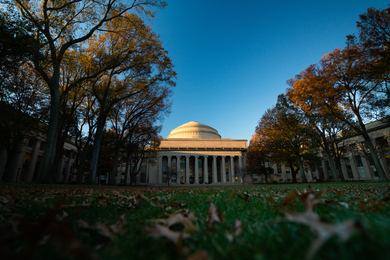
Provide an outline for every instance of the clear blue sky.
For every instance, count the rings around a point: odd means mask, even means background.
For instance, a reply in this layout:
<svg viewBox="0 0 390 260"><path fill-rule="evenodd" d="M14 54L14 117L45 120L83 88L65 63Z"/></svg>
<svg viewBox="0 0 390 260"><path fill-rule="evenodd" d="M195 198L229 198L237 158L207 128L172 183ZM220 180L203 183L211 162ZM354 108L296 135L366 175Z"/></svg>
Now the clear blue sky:
<svg viewBox="0 0 390 260"><path fill-rule="evenodd" d="M167 0L169 6L164 10L158 10L151 27L158 34L173 61L177 75L177 86L174 90L172 112L163 122L162 136L166 138L172 129L190 121L197 121L217 129L223 138L242 139L250 139L260 118L266 110L274 105L279 94L284 93L287 87L286 81L310 65L318 62L324 54L345 46L346 35L356 33L356 23L359 19L359 14L366 12L367 7L386 8L389 2L377 0L366 1L360 0L293 0L278 1L248 0L243 1L223 0Z"/></svg>

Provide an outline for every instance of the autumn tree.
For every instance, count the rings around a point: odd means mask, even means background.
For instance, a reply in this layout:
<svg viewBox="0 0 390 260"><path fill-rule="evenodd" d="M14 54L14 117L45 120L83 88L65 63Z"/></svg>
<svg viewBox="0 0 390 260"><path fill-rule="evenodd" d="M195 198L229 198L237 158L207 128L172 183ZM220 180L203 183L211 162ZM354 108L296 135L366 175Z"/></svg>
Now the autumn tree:
<svg viewBox="0 0 390 260"><path fill-rule="evenodd" d="M255 134L252 137L249 144L247 152L246 168L245 171L252 175L255 174L261 178L264 174L265 178L267 184L268 182L268 178L273 172L273 168L266 166L266 163L271 161L271 151L265 146L266 142L265 138L266 138L263 134L262 129L257 125ZM242 169L239 169L240 173Z"/></svg>
<svg viewBox="0 0 390 260"><path fill-rule="evenodd" d="M380 85L380 81L372 81L367 75L367 70L369 62L368 58L362 52L362 46L350 46L342 50L338 49L324 56L320 62L323 72L323 80L328 82L315 89L311 96L317 96L317 101L328 107L333 115L346 124L357 134L363 137L368 148L378 173L381 180L387 179L386 175L377 155L377 153L369 135L365 124L375 113L369 103L375 98L377 89ZM343 113L339 113L340 109Z"/></svg>
<svg viewBox="0 0 390 260"><path fill-rule="evenodd" d="M15 180L15 175L17 162L16 161L21 146L25 145L25 139L35 136L33 134L41 131L37 130L41 127L40 121L44 120L47 97L46 92L40 81L29 66L31 55L29 50L31 47L31 28L22 21L19 16L14 17L15 23L11 22L12 13L5 13L0 11L0 104L1 117L0 124L0 149L5 149L7 155L6 166L2 179L7 182L11 182Z"/></svg>
<svg viewBox="0 0 390 260"><path fill-rule="evenodd" d="M125 100L119 103L114 107L110 123L110 127L116 133L115 144L115 153L112 171L112 177L116 171L117 163L120 155L120 151L126 146L138 145L142 146L144 142L139 143L134 137L140 129L140 126L145 126L149 125L153 130L157 123L157 122L162 120L170 111L171 102L168 101L171 94L170 88L166 86L158 86L136 94ZM129 154L126 156L122 156L130 160ZM156 128L155 130L157 135L159 128ZM122 152L122 154L126 154L126 152Z"/></svg>
<svg viewBox="0 0 390 260"><path fill-rule="evenodd" d="M54 162L60 106L61 101L66 92L84 80L88 80L97 76L101 73L112 68L112 64L107 64L98 71L94 71L90 74L75 80L60 97L60 84L61 65L66 52L70 50L82 50L86 40L104 30L107 23L123 17L125 13L131 10L136 11L142 15L153 17L153 13L148 9L151 7L159 7L163 8L167 5L165 1L137 0L133 0L127 3L117 0L111 0L97 1L85 0L64 2L62 1L48 1L6 0L3 2L11 9L19 11L24 20L33 26L34 38L33 58L32 59L35 71L40 75L50 91L50 115L46 147L42 164L43 168L40 182L50 182L54 181ZM121 28L114 28L115 31ZM115 63L122 61L115 60ZM95 60L97 63L102 61Z"/></svg>
<svg viewBox="0 0 390 260"><path fill-rule="evenodd" d="M358 45L363 46L364 54L370 58L369 63L367 63L368 69L368 76L371 80L376 81L381 83L376 90L376 94L372 104L377 107L381 107L381 115L389 115L390 95L390 88L389 84L390 80L390 19L390 7L383 9L377 9L373 7L369 7L367 12L359 16L360 19L357 23L358 32L358 37L351 35L347 35L347 45Z"/></svg>
<svg viewBox="0 0 390 260"><path fill-rule="evenodd" d="M106 123L106 119L112 111L115 105L132 97L140 93L151 91L155 88L160 88L163 86L168 89L175 85L174 79L176 74L173 70L173 65L162 46L162 44L156 35L143 22L138 16L126 13L123 18L116 19L115 22L107 23L107 31L95 38L90 38L89 45L84 56L86 64L84 70L100 70L101 63L96 64L94 60L101 60L110 64L112 59L122 61L115 66L90 81L90 88L99 103L99 110L93 150L89 175L89 183L94 182L96 174L97 160L99 153L100 141L102 132ZM120 33L111 33L115 28L121 28Z"/></svg>
<svg viewBox="0 0 390 260"><path fill-rule="evenodd" d="M312 135L324 152L328 159L331 171L336 181L339 181L338 171L340 174L341 180L344 180L341 167L341 158L343 154L342 146L341 148L339 145L340 138L347 138L349 133L347 124L338 118L342 117L347 118L351 116L342 110L335 107L330 108L322 102L321 103L322 96L317 96L313 93L316 89L320 89L325 87L324 85L329 84L329 81L325 80L322 69L317 65L312 65L288 81L288 84L292 87L287 89L287 95L289 99L301 112L307 119L313 130ZM337 116L333 115L337 112Z"/></svg>
<svg viewBox="0 0 390 260"><path fill-rule="evenodd" d="M313 140L311 133L311 128L303 115L290 103L285 95L282 94L277 97L279 98L275 107L266 111L260 120L257 130L261 128L265 139L265 144L269 151L272 151L272 158L277 158L277 161L288 161L295 160L296 164L301 172L302 182L307 182L304 170L303 157L305 153L309 153L317 144Z"/></svg>
<svg viewBox="0 0 390 260"><path fill-rule="evenodd" d="M137 176L140 172L142 163L155 163L159 148L161 137L157 134L161 131L161 126L153 125L151 122L145 121L140 124L136 125L133 130L129 136L128 141L125 147L126 157L126 168L129 169L130 175L130 185L136 183Z"/></svg>

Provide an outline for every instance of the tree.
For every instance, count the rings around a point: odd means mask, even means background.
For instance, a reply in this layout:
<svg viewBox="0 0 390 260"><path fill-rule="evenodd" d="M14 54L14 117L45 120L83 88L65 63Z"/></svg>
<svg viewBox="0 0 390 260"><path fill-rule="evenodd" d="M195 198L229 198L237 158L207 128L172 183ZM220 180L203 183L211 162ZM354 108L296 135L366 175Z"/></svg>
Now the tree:
<svg viewBox="0 0 390 260"><path fill-rule="evenodd" d="M17 165L17 156L20 150L21 146L25 145L25 139L33 135L40 132L39 128L42 127L41 120L45 113L45 97L44 90L34 76L34 74L22 60L18 62L13 62L12 66L8 67L4 70L1 77L0 94L0 109L2 118L0 121L0 147L4 147L7 153L7 157L5 173L3 176L4 181L11 182L15 179L14 173L16 172L15 166Z"/></svg>
<svg viewBox="0 0 390 260"><path fill-rule="evenodd" d="M255 134L252 137L247 152L247 160L246 171L253 176L253 173L257 175L261 178L264 174L265 178L267 184L268 182L268 178L273 172L272 168L266 166L266 163L271 161L271 151L266 148L265 144L266 142L265 137L262 132L262 128L257 125Z"/></svg>
<svg viewBox="0 0 390 260"><path fill-rule="evenodd" d="M34 132L38 132L41 125L39 121L43 119L45 112L47 95L44 88L39 80L29 66L31 55L29 50L31 43L30 27L23 22L20 17L14 16L15 23L11 23L11 15L0 11L0 37L1 41L0 48L0 109L1 113L0 130L0 148L5 148L7 155L6 168L2 178L7 182L12 182L15 178L14 173L16 172L15 165L17 165L16 161L19 150L29 136Z"/></svg>
<svg viewBox="0 0 390 260"><path fill-rule="evenodd" d="M301 112L307 119L313 130L312 134L312 138L317 140L317 142L325 154L328 158L331 172L337 182L339 179L337 171L342 173L341 163L342 150L338 143L341 137L346 138L349 132L346 123L338 119L341 117L347 118L351 116L342 110L333 107L331 109L321 101L321 96L317 96L313 93L317 89L324 88L322 85L330 83L323 78L323 72L318 65L312 65L288 81L288 84L292 87L287 89L287 95L289 99ZM340 179L344 180L342 174ZM333 113L337 113L337 118Z"/></svg>
<svg viewBox="0 0 390 260"><path fill-rule="evenodd" d="M111 69L112 64L107 64L98 71L94 71L90 74L77 79L60 95L60 84L61 65L67 51L72 50L83 50L83 45L89 38L106 29L106 24L124 16L124 14L130 10L135 10L141 14L153 17L153 15L148 8L152 6L164 8L167 4L163 1L135 0L131 1L129 5L117 0L109 0L97 1L85 0L65 2L16 0L6 0L5 3L12 9L18 9L23 19L33 26L33 31L35 34L32 60L34 64L34 69L40 75L50 91L50 115L46 147L43 160L43 168L40 182L50 182L54 181L54 161L60 106L60 102L69 90L81 82L95 77L107 70ZM115 31L121 28L114 28Z"/></svg>
<svg viewBox="0 0 390 260"><path fill-rule="evenodd" d="M170 104L169 99L171 92L170 88L166 86L156 87L151 88L147 91L138 93L116 105L114 108L114 112L110 124L111 128L116 132L115 147L115 154L112 172L116 171L117 162L121 150L130 142L134 141L135 139L131 140L135 131L138 131L141 125L150 125L151 128L155 127L157 122L162 120L170 111L171 102Z"/></svg>
<svg viewBox="0 0 390 260"><path fill-rule="evenodd" d="M144 124L138 125L134 128L134 130L129 137L128 142L125 148L127 155L126 161L130 167L130 185L136 183L136 177L140 172L141 166L143 162L154 163L156 159L158 152L161 138L158 134L162 128L159 126L154 126L144 121Z"/></svg>
<svg viewBox="0 0 390 260"><path fill-rule="evenodd" d="M282 94L277 97L279 98L275 107L266 111L262 117L256 130L256 132L260 132L260 131L268 151L272 151L272 159L278 162L292 162L294 159L302 173L302 182L307 182L302 161L304 154L310 152L316 145L311 137L311 128L303 115L290 103L285 95ZM291 165L292 170L295 168ZM295 176L292 177L295 181Z"/></svg>
<svg viewBox="0 0 390 260"><path fill-rule="evenodd" d="M91 81L91 89L99 104L99 112L89 175L89 182L95 180L97 161L99 151L101 134L106 123L106 120L115 105L140 93L150 91L161 86L168 88L175 85L172 79L176 76L171 60L167 57L161 43L156 35L152 33L151 29L145 26L141 19L133 14L125 14L123 18L116 19L114 23L107 23L107 31L99 37L90 39L85 57L88 68L85 69L99 70L100 64L95 68L94 60L109 60L108 64L112 64L111 59L123 61ZM120 34L110 32L116 27L122 28ZM93 61L89 57L94 57Z"/></svg>
<svg viewBox="0 0 390 260"><path fill-rule="evenodd" d="M369 64L368 58L364 54L361 46L350 46L343 50L337 49L322 58L321 63L323 74L323 79L329 82L320 86L322 87L314 90L313 95L320 97L317 100L326 106L330 110L333 115L346 124L357 134L363 137L370 152L372 158L381 180L387 179L386 175L377 155L375 148L368 134L365 124L375 113L369 103L375 98L375 94L380 82L371 80L367 75L367 64ZM347 113L347 117L342 115ZM339 113L340 109L343 113Z"/></svg>

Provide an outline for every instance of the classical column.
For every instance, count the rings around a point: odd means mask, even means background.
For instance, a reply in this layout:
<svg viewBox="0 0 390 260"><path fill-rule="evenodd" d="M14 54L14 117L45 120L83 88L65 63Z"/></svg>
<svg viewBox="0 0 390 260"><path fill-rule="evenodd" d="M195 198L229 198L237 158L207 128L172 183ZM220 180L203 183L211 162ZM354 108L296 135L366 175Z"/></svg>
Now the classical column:
<svg viewBox="0 0 390 260"><path fill-rule="evenodd" d="M73 161L69 156L68 158L68 162L67 166L66 171L64 182L65 183L69 183L68 179L69 180L70 171Z"/></svg>
<svg viewBox="0 0 390 260"><path fill-rule="evenodd" d="M180 177L180 172L181 174L180 169L180 156L175 156L177 157L177 161L175 162L177 162L176 173L176 182L177 184L181 184Z"/></svg>
<svg viewBox="0 0 390 260"><path fill-rule="evenodd" d="M348 155L348 159L349 158L352 171L355 181L356 180L360 179L360 175L357 168L356 163L356 162L353 155Z"/></svg>
<svg viewBox="0 0 390 260"><path fill-rule="evenodd" d="M222 159L221 164L221 179L222 183L226 183L226 171L225 167L226 169L225 162L225 156L222 156L221 161Z"/></svg>
<svg viewBox="0 0 390 260"><path fill-rule="evenodd" d="M229 169L230 173L230 182L233 183L235 182L234 177L234 156L230 156L230 165Z"/></svg>
<svg viewBox="0 0 390 260"><path fill-rule="evenodd" d="M159 171L158 183L161 183L159 184L163 183L162 170L162 156L159 156L159 163L158 167Z"/></svg>
<svg viewBox="0 0 390 260"><path fill-rule="evenodd" d="M204 156L204 172L203 179L203 183L206 183L206 179L208 184L208 175L207 177L208 172L208 168L207 157L209 156Z"/></svg>
<svg viewBox="0 0 390 260"><path fill-rule="evenodd" d="M190 181L189 174L189 157L191 156L187 155L186 156L186 184L189 184L190 183L189 179Z"/></svg>
<svg viewBox="0 0 390 260"><path fill-rule="evenodd" d="M243 173L244 169L245 170L242 165L242 156L239 156L238 159L238 163L239 171L241 175L242 176L238 176L240 184L241 183L243 182L243 176L244 178Z"/></svg>
<svg viewBox="0 0 390 260"><path fill-rule="evenodd" d="M39 149L41 142L40 140L37 140L34 144L33 146L31 158L30 165L28 169L26 175L27 173L25 180L27 182L32 182L33 174L35 169L38 156L39 152Z"/></svg>
<svg viewBox="0 0 390 260"><path fill-rule="evenodd" d="M195 156L195 184L199 184L199 169L198 160L199 156Z"/></svg>
<svg viewBox="0 0 390 260"><path fill-rule="evenodd" d="M212 173L212 181L215 185L217 182L217 159L216 161L217 157L218 156L213 156L213 160Z"/></svg>
<svg viewBox="0 0 390 260"><path fill-rule="evenodd" d="M168 156L168 163L167 167L168 165L167 171L168 169L167 174L167 182L169 178L169 183L171 183L172 174L171 159L172 156ZM169 173L169 177L168 175Z"/></svg>
<svg viewBox="0 0 390 260"><path fill-rule="evenodd" d="M286 169L285 171L286 168L284 163L282 166L281 164L282 172L282 177L284 182L288 182L287 181L288 177L287 179Z"/></svg>

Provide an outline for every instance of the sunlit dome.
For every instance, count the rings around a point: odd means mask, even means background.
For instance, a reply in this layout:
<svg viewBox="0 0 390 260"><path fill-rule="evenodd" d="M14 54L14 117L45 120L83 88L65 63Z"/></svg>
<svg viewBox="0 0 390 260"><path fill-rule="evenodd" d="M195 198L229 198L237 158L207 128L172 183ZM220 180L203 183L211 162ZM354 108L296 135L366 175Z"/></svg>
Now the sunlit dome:
<svg viewBox="0 0 390 260"><path fill-rule="evenodd" d="M221 136L219 135L217 130L211 127L201 123L195 121L191 121L176 128L171 131L169 136L166 138L169 139L183 138L190 139L221 139Z"/></svg>

